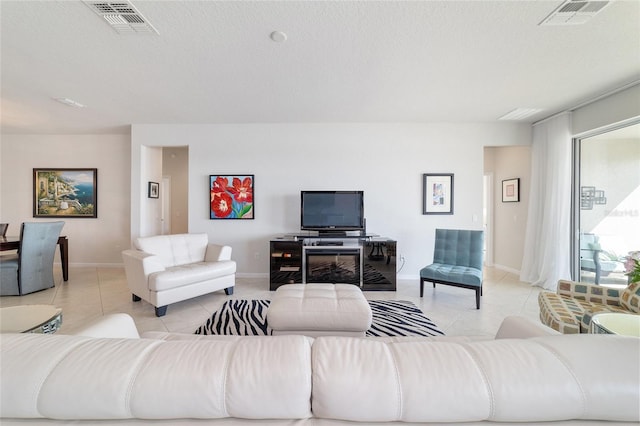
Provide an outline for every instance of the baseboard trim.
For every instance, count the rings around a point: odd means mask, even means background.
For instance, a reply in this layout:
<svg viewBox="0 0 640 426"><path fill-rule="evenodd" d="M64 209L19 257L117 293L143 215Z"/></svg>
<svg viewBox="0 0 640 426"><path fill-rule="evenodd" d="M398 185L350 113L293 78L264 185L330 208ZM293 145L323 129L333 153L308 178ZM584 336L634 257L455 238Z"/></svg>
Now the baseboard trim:
<svg viewBox="0 0 640 426"><path fill-rule="evenodd" d="M520 270L518 270L505 266L497 264L493 264L493 268L507 272L520 276Z"/></svg>
<svg viewBox="0 0 640 426"><path fill-rule="evenodd" d="M124 268L124 263L69 263L69 268ZM61 262L54 262L54 267L61 267Z"/></svg>
<svg viewBox="0 0 640 426"><path fill-rule="evenodd" d="M261 279L265 278L269 279L269 273L252 273L242 272L240 273L236 272L236 277L239 278L259 278Z"/></svg>

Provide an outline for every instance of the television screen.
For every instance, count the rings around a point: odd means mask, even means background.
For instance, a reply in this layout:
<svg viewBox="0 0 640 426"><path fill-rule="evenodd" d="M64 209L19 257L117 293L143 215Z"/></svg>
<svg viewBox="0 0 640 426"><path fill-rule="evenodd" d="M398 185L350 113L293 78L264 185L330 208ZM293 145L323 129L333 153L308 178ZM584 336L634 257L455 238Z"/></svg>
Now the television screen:
<svg viewBox="0 0 640 426"><path fill-rule="evenodd" d="M335 231L364 230L364 214L363 191L301 191L301 230Z"/></svg>

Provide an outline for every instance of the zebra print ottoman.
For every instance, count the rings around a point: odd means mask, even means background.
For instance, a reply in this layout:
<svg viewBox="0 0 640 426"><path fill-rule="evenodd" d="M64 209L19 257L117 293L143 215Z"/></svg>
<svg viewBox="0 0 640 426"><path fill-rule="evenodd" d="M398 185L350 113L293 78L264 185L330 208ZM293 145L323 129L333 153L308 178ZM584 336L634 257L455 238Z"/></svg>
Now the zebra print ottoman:
<svg viewBox="0 0 640 426"><path fill-rule="evenodd" d="M326 284L292 284L280 286L276 291L267 312L267 322L273 331L273 335L292 334L301 334L313 337L325 335L354 336L364 336L372 323L372 312L370 306L358 286L350 284Z"/></svg>

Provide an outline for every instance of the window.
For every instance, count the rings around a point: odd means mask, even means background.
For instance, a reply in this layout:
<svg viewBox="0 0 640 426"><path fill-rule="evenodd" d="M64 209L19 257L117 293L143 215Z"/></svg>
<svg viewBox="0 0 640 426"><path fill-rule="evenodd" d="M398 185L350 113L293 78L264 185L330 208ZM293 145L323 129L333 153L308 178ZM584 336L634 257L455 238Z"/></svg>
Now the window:
<svg viewBox="0 0 640 426"><path fill-rule="evenodd" d="M575 140L574 151L574 220L577 233L574 240L574 263L573 272L574 280L610 286L623 286L627 284L627 278L625 274L624 261L629 252L640 250L640 122L629 126L611 130Z"/></svg>

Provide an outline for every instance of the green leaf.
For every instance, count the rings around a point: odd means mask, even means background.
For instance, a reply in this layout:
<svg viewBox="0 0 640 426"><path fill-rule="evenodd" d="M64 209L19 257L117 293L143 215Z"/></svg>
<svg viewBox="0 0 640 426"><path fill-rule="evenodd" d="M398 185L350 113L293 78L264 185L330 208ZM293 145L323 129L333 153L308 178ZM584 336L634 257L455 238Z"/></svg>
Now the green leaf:
<svg viewBox="0 0 640 426"><path fill-rule="evenodd" d="M252 203L248 203L241 209L238 215L238 217L242 217L250 211L252 207Z"/></svg>

